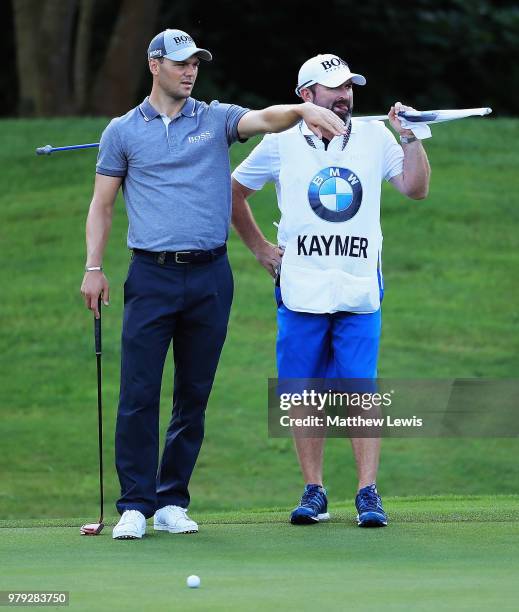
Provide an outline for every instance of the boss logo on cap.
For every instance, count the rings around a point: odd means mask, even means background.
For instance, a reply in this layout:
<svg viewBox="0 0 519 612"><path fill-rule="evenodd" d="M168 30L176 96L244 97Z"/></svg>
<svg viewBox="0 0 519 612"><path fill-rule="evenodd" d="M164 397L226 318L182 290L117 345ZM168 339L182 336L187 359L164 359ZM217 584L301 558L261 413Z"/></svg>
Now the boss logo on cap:
<svg viewBox="0 0 519 612"><path fill-rule="evenodd" d="M177 45L179 45L188 42L195 44L194 43L193 39L189 36L187 35L184 35L180 36L174 37L174 40Z"/></svg>
<svg viewBox="0 0 519 612"><path fill-rule="evenodd" d="M337 57L333 57L331 60L327 60L322 62L320 62L324 69L325 70L330 70L341 66L345 66L348 67L348 64L343 60Z"/></svg>
<svg viewBox="0 0 519 612"><path fill-rule="evenodd" d="M161 57L163 53L162 50L158 49L157 49L150 52L149 55L150 58L157 57Z"/></svg>

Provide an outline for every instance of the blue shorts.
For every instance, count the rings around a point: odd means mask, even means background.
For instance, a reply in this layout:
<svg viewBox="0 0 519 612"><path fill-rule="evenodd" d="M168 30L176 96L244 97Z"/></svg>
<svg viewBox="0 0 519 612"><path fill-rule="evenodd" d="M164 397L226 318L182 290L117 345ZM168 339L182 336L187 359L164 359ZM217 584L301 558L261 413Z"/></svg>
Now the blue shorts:
<svg viewBox="0 0 519 612"><path fill-rule="evenodd" d="M290 311L279 299L279 288L277 288L278 307L277 318L278 323L277 356L278 378L376 378L381 325L381 310L367 314L340 312L328 314L318 314Z"/></svg>

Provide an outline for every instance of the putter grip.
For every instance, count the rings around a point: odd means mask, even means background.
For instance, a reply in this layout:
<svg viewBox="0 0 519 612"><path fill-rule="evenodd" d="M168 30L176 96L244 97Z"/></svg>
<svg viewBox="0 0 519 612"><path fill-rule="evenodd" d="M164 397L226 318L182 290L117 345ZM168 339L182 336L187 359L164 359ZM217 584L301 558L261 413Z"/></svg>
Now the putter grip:
<svg viewBox="0 0 519 612"><path fill-rule="evenodd" d="M99 297L98 304L99 318L94 318L94 325L95 345L95 349L96 355L101 355L102 350L101 333L101 297Z"/></svg>
<svg viewBox="0 0 519 612"><path fill-rule="evenodd" d="M36 154L39 155L50 155L52 152L52 146L50 145L46 145L42 147L38 147L36 150Z"/></svg>

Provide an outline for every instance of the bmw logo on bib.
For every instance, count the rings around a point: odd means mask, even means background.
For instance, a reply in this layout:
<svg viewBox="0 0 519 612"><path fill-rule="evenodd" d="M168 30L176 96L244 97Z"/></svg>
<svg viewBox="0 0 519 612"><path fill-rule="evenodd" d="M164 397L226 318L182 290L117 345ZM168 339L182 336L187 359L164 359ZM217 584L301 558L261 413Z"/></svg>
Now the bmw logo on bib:
<svg viewBox="0 0 519 612"><path fill-rule="evenodd" d="M322 219L331 222L343 222L352 218L359 210L362 199L362 187L359 179L351 170L338 167L329 167L322 170L312 178L308 191L309 203L316 215Z"/></svg>

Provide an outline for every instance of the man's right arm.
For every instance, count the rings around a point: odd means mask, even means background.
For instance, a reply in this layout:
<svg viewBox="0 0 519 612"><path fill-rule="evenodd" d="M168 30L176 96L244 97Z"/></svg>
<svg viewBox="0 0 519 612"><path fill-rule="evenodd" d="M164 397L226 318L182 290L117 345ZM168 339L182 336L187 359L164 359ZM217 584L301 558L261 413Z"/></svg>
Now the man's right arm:
<svg viewBox="0 0 519 612"><path fill-rule="evenodd" d="M87 252L86 267L102 267L103 255L109 235L112 223L113 208L116 197L123 178L96 174L93 197L90 206L86 224L86 242ZM99 318L98 299L101 294L104 304L109 305L109 283L102 271L86 271L82 282L81 291L87 308L95 313L96 318Z"/></svg>
<svg viewBox="0 0 519 612"><path fill-rule="evenodd" d="M271 276L275 277L284 251L277 246L267 241L256 222L246 198L256 192L246 187L233 178L232 181L232 224L241 239Z"/></svg>

